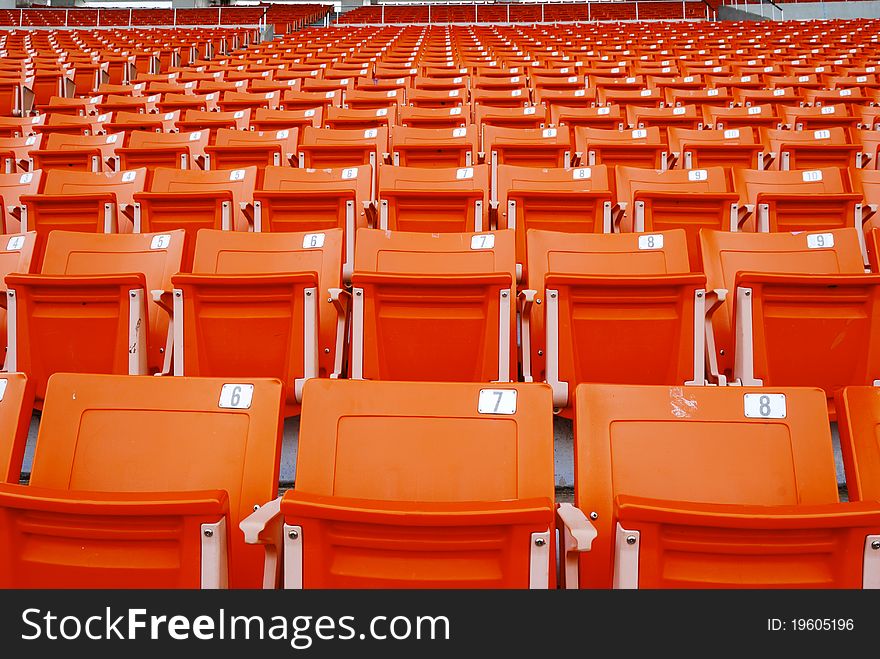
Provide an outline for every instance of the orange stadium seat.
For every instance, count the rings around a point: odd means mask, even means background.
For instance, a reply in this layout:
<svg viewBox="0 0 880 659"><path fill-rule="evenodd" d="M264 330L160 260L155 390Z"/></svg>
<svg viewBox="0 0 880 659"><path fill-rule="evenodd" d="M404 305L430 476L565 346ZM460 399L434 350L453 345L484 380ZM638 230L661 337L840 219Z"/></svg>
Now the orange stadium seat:
<svg viewBox="0 0 880 659"><path fill-rule="evenodd" d="M499 229L516 229L516 255L519 280L524 274L526 259L526 238L529 231L535 229L572 233L610 233L612 229L612 192L608 169L602 165L590 168L558 169L537 169L512 165L499 165L497 174L495 191Z"/></svg>
<svg viewBox="0 0 880 659"><path fill-rule="evenodd" d="M5 362L7 346L7 316L6 307L7 291L5 281L6 275L14 273L28 274L32 272L34 267L34 253L36 245L36 233L25 233L23 234L8 234L0 235L0 299L2 299L2 308L0 308L0 348Z"/></svg>
<svg viewBox="0 0 880 659"><path fill-rule="evenodd" d="M397 110L395 106L376 109L353 109L330 106L324 111L324 123L327 128L355 131L366 131L372 129L383 129L387 130L396 123Z"/></svg>
<svg viewBox="0 0 880 659"><path fill-rule="evenodd" d="M0 174L0 219L2 219L2 229L4 233L13 233L21 230L22 217L25 217L25 225L27 225L26 215L27 211L21 200L22 195L32 195L38 193L42 179L43 171L38 170L21 173Z"/></svg>
<svg viewBox="0 0 880 659"><path fill-rule="evenodd" d="M282 384L275 380L246 379L231 384L228 380L185 378L139 378L101 375L59 374L51 379L39 432L29 486L0 485L0 531L9 541L0 545L0 588L256 588L262 583L261 551L246 545L237 524L260 504L276 494L281 443Z"/></svg>
<svg viewBox="0 0 880 659"><path fill-rule="evenodd" d="M483 127L482 149L492 167L494 180L499 165L505 164L549 168L570 167L572 163L573 150L568 131L555 128L533 129L523 129L492 126Z"/></svg>
<svg viewBox="0 0 880 659"><path fill-rule="evenodd" d="M298 135L297 129L287 129L276 131L247 131L219 128L216 133L214 144L205 148L208 159L207 169L238 169L255 165L260 173L267 166L291 165L296 155Z"/></svg>
<svg viewBox="0 0 880 659"><path fill-rule="evenodd" d="M0 156L3 160L3 173L13 173L19 171L27 171L33 169L33 162L30 160L29 153L32 150L41 148L43 137L42 135L29 135L27 136L5 137L0 137Z"/></svg>
<svg viewBox="0 0 880 659"><path fill-rule="evenodd" d="M41 192L37 194L22 194L19 199L25 208L26 213L22 215L21 231L36 231L38 237L35 257L37 265L41 264L46 238L53 230L76 231L95 233L129 233L132 228L131 218L134 211L134 196L144 189L146 178L146 169L139 169L100 173L84 172L59 169L45 172L41 186Z"/></svg>
<svg viewBox="0 0 880 659"><path fill-rule="evenodd" d="M808 169L834 167L844 168L856 166L856 156L860 149L858 145L850 143L846 130L840 126L826 129L812 130L791 130L761 129L761 139L766 149L763 168L772 168L782 170ZM768 155L772 163L768 166Z"/></svg>
<svg viewBox="0 0 880 659"><path fill-rule="evenodd" d="M464 383L405 383L314 380L306 384L296 474L297 487L258 510L240 524L249 543L267 544L264 585L271 587L281 549L271 529L283 526L284 588L555 588L553 450L549 389L538 385L484 385Z"/></svg>
<svg viewBox="0 0 880 659"><path fill-rule="evenodd" d="M575 387L584 382L643 384L705 384L704 330L706 275L690 273L685 235L681 230L642 234L592 235L532 230L528 232L528 288L522 292L522 356L524 380L548 382L553 390L554 408L570 408Z"/></svg>
<svg viewBox="0 0 880 659"><path fill-rule="evenodd" d="M257 167L248 167L244 169L201 171L160 168L155 169L148 190L134 194L134 231L158 232L182 229L186 231L183 265L188 270L191 266L196 231L203 228L244 231L248 229L252 211L250 207L256 183Z"/></svg>
<svg viewBox="0 0 880 659"><path fill-rule="evenodd" d="M848 496L850 501L880 501L880 446L877 441L877 428L880 423L880 386L850 386L837 391L835 397L841 451L845 469Z"/></svg>
<svg viewBox="0 0 880 659"><path fill-rule="evenodd" d="M499 108L476 105L474 111L474 123L481 127L481 132L483 126L493 126L515 128L527 128L536 129L543 128L548 122L547 109L543 106L533 106L513 108Z"/></svg>
<svg viewBox="0 0 880 659"><path fill-rule="evenodd" d="M33 385L23 373L1 373L0 378L0 434L0 484L19 484L33 405Z"/></svg>
<svg viewBox="0 0 880 659"><path fill-rule="evenodd" d="M565 587L609 588L862 588L877 578L866 569L866 536L874 537L880 527L880 508L876 502L839 503L831 438L822 392L808 388L700 387L581 385L576 392L575 441L575 503L580 510L595 512L596 537L589 551L570 551L563 556ZM563 516L562 535L568 533Z"/></svg>
<svg viewBox="0 0 880 659"><path fill-rule="evenodd" d="M705 169L671 170L660 171L619 166L616 170L616 193L619 205L623 211L616 220L616 229L626 232L653 232L674 229L685 229L691 265L695 273L702 270L700 262L699 233L702 228L732 231L737 231L739 222L738 211L739 195L731 190L724 169L720 167Z"/></svg>
<svg viewBox="0 0 880 659"><path fill-rule="evenodd" d="M176 127L182 132L188 132L205 130L211 132L209 142L213 144L217 129L221 128L246 130L250 123L251 110L223 111L197 110L190 109L185 112L182 120L177 122Z"/></svg>
<svg viewBox="0 0 880 659"><path fill-rule="evenodd" d="M92 172L114 171L115 157L115 149L123 144L124 133L115 133L107 135L86 135L50 134L46 136L40 148L29 152L29 156L33 159L34 167L45 170L62 169Z"/></svg>
<svg viewBox="0 0 880 659"><path fill-rule="evenodd" d="M755 140L754 131L749 127L720 130L699 130L671 127L668 129L670 154L676 159L680 167L691 169L703 167L736 167L758 169L759 163L759 155L762 151L762 145Z"/></svg>
<svg viewBox="0 0 880 659"><path fill-rule="evenodd" d="M346 282L350 280L354 259L354 242L357 228L366 228L375 216L372 191L373 179L369 165L339 169L311 169L280 167L267 167L262 185L254 194L254 232L315 232L341 228L344 232L343 270Z"/></svg>
<svg viewBox="0 0 880 659"><path fill-rule="evenodd" d="M351 378L362 379L436 381L508 382L516 378L516 335L514 329L515 308L514 239L512 230L490 233L416 233L360 229L356 239L355 268L352 278L353 294L350 364Z"/></svg>
<svg viewBox="0 0 880 659"><path fill-rule="evenodd" d="M136 131L129 136L126 147L117 147L116 154L120 160L120 166L124 169L139 167L147 168L149 176L157 168L161 167L185 169L205 168L205 151L209 143L209 131L200 131L177 133L162 133L142 131Z"/></svg>
<svg viewBox="0 0 880 659"><path fill-rule="evenodd" d="M386 165L379 167L378 207L378 228L394 231L453 232L483 231L489 229L489 173L487 165L459 168L449 168L395 167Z"/></svg>
<svg viewBox="0 0 880 659"><path fill-rule="evenodd" d="M707 348L711 374L721 383L729 378L747 385L782 386L813 386L825 389L830 402L836 390L848 385L870 385L880 380L880 365L877 361L877 320L880 277L865 274L856 231L851 228L820 232L760 234L705 231L701 233L702 258L709 289L713 294L709 327L712 337Z"/></svg>
<svg viewBox="0 0 880 659"><path fill-rule="evenodd" d="M750 216L745 221L746 228L763 232L792 231L857 227L861 241L862 211L862 196L851 191L849 182L836 167L828 167L814 170L776 171L761 171L742 169L733 169L734 186L740 197L740 210Z"/></svg>
<svg viewBox="0 0 880 659"><path fill-rule="evenodd" d="M597 165L622 165L652 169L666 169L667 163L668 148L661 139L660 129L656 127L631 130L611 130L583 127L576 127L575 132L575 145L581 164L590 166Z"/></svg>
<svg viewBox="0 0 880 659"><path fill-rule="evenodd" d="M320 106L304 109L296 109L274 110L259 108L253 113L250 124L251 130L262 131L267 131L291 129L295 128L299 129L299 135L302 139L304 127L311 127L317 128L322 125L323 117L323 110Z"/></svg>
<svg viewBox="0 0 880 659"><path fill-rule="evenodd" d="M177 274L172 277L174 313L174 375L236 378L249 377L274 377L286 383L288 415L298 414L304 382L313 377L338 377L342 374L343 347L347 307L341 280L343 233L340 229L329 229L316 233L252 233L205 230L198 232L192 274Z"/></svg>
<svg viewBox="0 0 880 659"><path fill-rule="evenodd" d="M299 167L321 168L355 167L365 164L372 165L374 171L383 160L388 149L388 131L386 127L360 129L335 129L306 126L300 133L299 160Z"/></svg>
<svg viewBox="0 0 880 659"><path fill-rule="evenodd" d="M48 377L57 372L144 374L165 370L168 317L152 300L153 291L166 292L171 290L171 275L180 270L184 235L180 231L161 234L91 234L80 232L54 231L47 240L45 256L39 274L6 274L9 341L6 363L7 370L25 372L34 381L38 406L43 399Z"/></svg>
<svg viewBox="0 0 880 659"><path fill-rule="evenodd" d="M476 164L478 155L477 126L471 125L467 127L443 128L428 128L395 126L391 133L391 150L392 162L395 166L440 168L447 167L468 167Z"/></svg>

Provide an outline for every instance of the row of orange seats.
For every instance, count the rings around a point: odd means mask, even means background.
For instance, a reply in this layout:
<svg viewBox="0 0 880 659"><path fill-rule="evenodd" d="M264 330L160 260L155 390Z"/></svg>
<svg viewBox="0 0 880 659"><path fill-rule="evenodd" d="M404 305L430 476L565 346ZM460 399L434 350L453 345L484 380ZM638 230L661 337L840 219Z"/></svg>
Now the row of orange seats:
<svg viewBox="0 0 880 659"><path fill-rule="evenodd" d="M652 232L678 228L686 230L692 266L699 270L698 231L703 228L731 231L780 232L853 227L864 247L863 233L877 225L876 212L880 199L880 171L834 168L781 171L714 168L662 170L623 166L559 167L521 166L514 157L499 161L496 150L493 165L435 168L380 164L377 179L370 164L339 168L248 167L210 170L184 169L188 158L242 158L240 145L207 146L195 139L206 155L188 149L192 144L165 145L164 154L177 168L163 166L107 172L72 171L65 167L0 175L0 217L5 232L35 231L39 238L36 264L40 264L46 236L55 229L94 233L136 233L184 229L187 235L186 264L191 263L193 239L200 228L263 232L306 231L335 227L346 234L346 263L350 265L356 228L371 227L395 231L450 232L515 229L517 267L522 272L526 259L525 236L532 228L580 233ZM400 149L410 166L431 155L431 150ZM315 146L306 165L335 164L313 160L337 155ZM156 140L142 149L119 149L117 158L130 159L159 144ZM244 146L244 157L264 147L259 143ZM66 158L47 150L37 158Z"/></svg>
<svg viewBox="0 0 880 659"><path fill-rule="evenodd" d="M880 421L880 387L847 387L837 397L849 502L839 502L825 396L813 388L580 385L575 391L575 505L555 501L551 387L538 384L415 383L313 380L305 385L295 489L277 498L284 387L278 380L246 378L159 378L58 374L49 382L29 485L17 484L31 406L32 384L22 373L0 375L0 508L0 587L9 588L612 588L880 588L880 458L874 430Z"/></svg>
<svg viewBox="0 0 880 659"><path fill-rule="evenodd" d="M833 396L844 386L880 383L877 345L880 275L865 272L858 232L853 229L763 234L700 230L700 269L691 267L684 230L631 234L575 234L531 229L526 236L527 266L518 286L514 230L474 233L417 233L360 228L357 232L350 275L344 271L344 234L339 228L303 233L258 233L199 230L191 265L184 260L184 232L112 234L54 231L47 238L42 266L34 267L35 234L3 235L8 346L5 369L25 372L34 381L39 408L50 376L57 372L188 375L227 377L277 377L288 385L287 414L298 414L303 384L311 378L473 382L546 382L552 386L554 407L569 416L574 388L581 383L808 386L824 388L834 418ZM879 232L873 231L869 238L876 258Z"/></svg>

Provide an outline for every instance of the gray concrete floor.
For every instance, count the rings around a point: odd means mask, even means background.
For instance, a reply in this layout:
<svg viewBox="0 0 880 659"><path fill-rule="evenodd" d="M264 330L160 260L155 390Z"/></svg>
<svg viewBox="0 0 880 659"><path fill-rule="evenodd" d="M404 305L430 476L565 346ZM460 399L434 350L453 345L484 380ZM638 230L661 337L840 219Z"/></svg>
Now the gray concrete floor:
<svg viewBox="0 0 880 659"><path fill-rule="evenodd" d="M555 477L557 497L560 501L571 501L573 496L574 477L573 454L573 426L570 420L560 417L554 417L554 447ZM293 486L295 478L295 468L297 455L299 428L299 417L294 417L286 420L284 426L279 489L283 491ZM838 486L841 500L847 500L843 463L840 448L837 424L833 423L831 427ZM31 423L24 460L23 473L23 480L27 481L31 468L36 441L39 417L35 413Z"/></svg>

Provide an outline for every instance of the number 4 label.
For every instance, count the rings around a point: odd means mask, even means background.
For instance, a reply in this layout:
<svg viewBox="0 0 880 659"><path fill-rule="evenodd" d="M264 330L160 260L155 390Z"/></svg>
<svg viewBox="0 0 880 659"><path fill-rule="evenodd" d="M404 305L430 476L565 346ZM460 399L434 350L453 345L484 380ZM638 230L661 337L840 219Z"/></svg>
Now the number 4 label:
<svg viewBox="0 0 880 659"><path fill-rule="evenodd" d="M250 384L223 384L221 391L219 405L220 408L238 409L250 409L254 390L254 385Z"/></svg>
<svg viewBox="0 0 880 659"><path fill-rule="evenodd" d="M786 398L785 394L756 394L744 394L744 413L746 418L770 418L777 419L786 418Z"/></svg>
<svg viewBox="0 0 880 659"><path fill-rule="evenodd" d="M481 389L479 394L478 413L483 414L488 414L511 415L516 413L517 391L513 389L504 389L500 390L486 389Z"/></svg>

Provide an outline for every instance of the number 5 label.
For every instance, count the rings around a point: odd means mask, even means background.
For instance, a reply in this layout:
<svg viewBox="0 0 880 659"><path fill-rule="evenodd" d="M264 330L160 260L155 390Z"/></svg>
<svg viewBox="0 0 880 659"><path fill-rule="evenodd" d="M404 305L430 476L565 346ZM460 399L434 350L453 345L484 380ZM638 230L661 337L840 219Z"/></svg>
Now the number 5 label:
<svg viewBox="0 0 880 659"><path fill-rule="evenodd" d="M478 413L483 414L488 414L511 415L516 413L517 391L513 389L491 390L493 389L481 389L479 394Z"/></svg>
<svg viewBox="0 0 880 659"><path fill-rule="evenodd" d="M785 394L756 394L744 394L744 413L746 418L757 418L780 419L786 417L786 399Z"/></svg>

